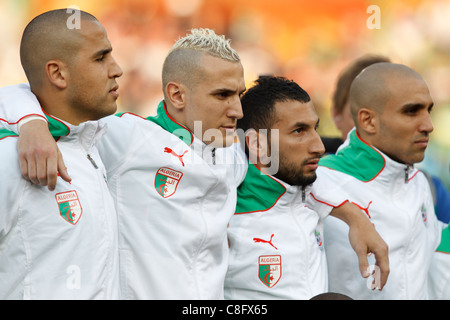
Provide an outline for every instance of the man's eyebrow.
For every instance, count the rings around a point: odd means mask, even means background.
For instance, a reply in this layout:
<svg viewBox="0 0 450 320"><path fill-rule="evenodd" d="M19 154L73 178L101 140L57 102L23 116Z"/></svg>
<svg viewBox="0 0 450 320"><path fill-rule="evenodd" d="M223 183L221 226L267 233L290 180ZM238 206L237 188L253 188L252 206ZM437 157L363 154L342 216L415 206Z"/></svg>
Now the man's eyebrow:
<svg viewBox="0 0 450 320"><path fill-rule="evenodd" d="M109 48L103 49L102 49L98 51L94 54L93 53L93 57L96 57L105 55L112 52L112 48L110 46Z"/></svg>
<svg viewBox="0 0 450 320"><path fill-rule="evenodd" d="M401 109L403 111L411 110L415 109L418 110L426 108L426 109L430 110L433 108L434 104L435 103L430 103L432 104L428 105L421 103L409 103L404 105L403 105Z"/></svg>
<svg viewBox="0 0 450 320"><path fill-rule="evenodd" d="M292 126L295 128L307 128L311 127L311 124L310 123L302 122L297 122ZM319 125L320 119L318 119L314 126L315 129L317 129Z"/></svg>
<svg viewBox="0 0 450 320"><path fill-rule="evenodd" d="M242 94L247 90L245 89L239 92L239 89L222 88L217 88L219 89L215 89L210 93L214 94L223 93L237 93Z"/></svg>

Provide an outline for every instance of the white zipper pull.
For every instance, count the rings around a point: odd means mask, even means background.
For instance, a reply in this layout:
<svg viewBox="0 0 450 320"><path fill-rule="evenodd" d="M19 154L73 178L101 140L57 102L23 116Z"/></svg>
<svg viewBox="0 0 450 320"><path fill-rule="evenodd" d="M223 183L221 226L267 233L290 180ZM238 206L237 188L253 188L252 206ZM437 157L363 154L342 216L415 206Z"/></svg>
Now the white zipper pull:
<svg viewBox="0 0 450 320"><path fill-rule="evenodd" d="M213 148L211 152L212 152L212 160L214 166L216 163L215 154L215 150L217 149Z"/></svg>
<svg viewBox="0 0 450 320"><path fill-rule="evenodd" d="M98 169L98 167L94 160L90 155L91 154L87 154L87 157L90 162L91 162L95 169Z"/></svg>

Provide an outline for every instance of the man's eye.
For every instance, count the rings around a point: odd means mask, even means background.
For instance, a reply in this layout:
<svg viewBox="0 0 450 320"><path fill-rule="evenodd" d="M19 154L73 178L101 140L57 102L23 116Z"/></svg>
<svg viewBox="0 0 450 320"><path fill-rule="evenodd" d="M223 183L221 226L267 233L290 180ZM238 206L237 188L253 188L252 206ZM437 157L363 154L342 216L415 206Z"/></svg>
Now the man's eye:
<svg viewBox="0 0 450 320"><path fill-rule="evenodd" d="M220 92L215 95L220 99L225 99L229 97L231 95L227 92Z"/></svg>
<svg viewBox="0 0 450 320"><path fill-rule="evenodd" d="M102 62L104 60L104 56L102 56L96 59L97 62Z"/></svg>
<svg viewBox="0 0 450 320"><path fill-rule="evenodd" d="M408 109L404 111L405 114L410 115L414 115L416 114L418 110L414 108L410 108L412 109Z"/></svg>

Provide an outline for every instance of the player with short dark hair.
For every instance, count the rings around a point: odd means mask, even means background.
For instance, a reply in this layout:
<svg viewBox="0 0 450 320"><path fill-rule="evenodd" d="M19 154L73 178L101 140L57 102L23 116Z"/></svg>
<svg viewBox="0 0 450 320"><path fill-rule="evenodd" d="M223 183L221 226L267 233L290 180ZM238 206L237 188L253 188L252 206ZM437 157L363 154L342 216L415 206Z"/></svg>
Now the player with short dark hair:
<svg viewBox="0 0 450 320"><path fill-rule="evenodd" d="M0 299L120 299L117 216L114 203L105 180L105 167L98 153L97 142L105 132L105 125L98 119L116 112L117 86L116 79L122 75L122 71L111 55L112 48L104 28L92 15L80 11L80 29L68 29L66 23L70 16L64 8L44 13L34 18L26 27L22 38L20 54L23 67L30 82L32 91L36 96L43 111L43 121L36 121L45 127L49 124L57 145L71 171L72 182L60 180L55 189L50 190L25 180L21 175L17 145L17 134L0 129L0 148L2 156L0 171ZM27 172L35 172L34 162L25 165ZM23 89L16 88L16 92L20 95Z"/></svg>

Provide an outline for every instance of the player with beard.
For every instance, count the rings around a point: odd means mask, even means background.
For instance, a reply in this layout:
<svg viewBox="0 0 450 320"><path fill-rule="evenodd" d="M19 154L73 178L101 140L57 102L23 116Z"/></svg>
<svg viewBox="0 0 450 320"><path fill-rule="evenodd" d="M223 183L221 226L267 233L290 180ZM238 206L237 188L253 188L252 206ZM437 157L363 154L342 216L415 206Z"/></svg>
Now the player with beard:
<svg viewBox="0 0 450 320"><path fill-rule="evenodd" d="M230 261L225 284L225 299L309 299L328 290L327 268L323 241L323 229L322 220L329 214L341 219L349 224L350 230L349 237L360 260L360 273L365 276L364 256L368 254L359 250L356 239L359 235L367 233L379 237L369 221L357 207L342 198L336 198L333 187L317 177L315 172L320 158L325 150L317 131L319 120L309 96L297 83L280 77L265 76L258 79L255 86L248 90L241 99L244 116L242 120L238 120L238 128L246 133L244 138L249 165L245 179L238 189L238 198L236 212L229 224ZM314 185L320 183L320 198L314 194ZM383 273L379 289L384 285L387 275ZM352 212L351 218L343 214Z"/></svg>

